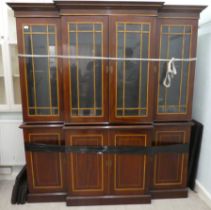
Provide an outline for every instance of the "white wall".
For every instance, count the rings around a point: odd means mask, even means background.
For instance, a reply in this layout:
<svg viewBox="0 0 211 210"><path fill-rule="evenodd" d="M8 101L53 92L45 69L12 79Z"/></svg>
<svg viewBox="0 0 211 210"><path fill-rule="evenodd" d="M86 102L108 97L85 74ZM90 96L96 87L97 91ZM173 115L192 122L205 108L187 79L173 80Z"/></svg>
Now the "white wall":
<svg viewBox="0 0 211 210"><path fill-rule="evenodd" d="M204 17L206 18L206 22L201 24L200 25L198 36L197 57L196 73L195 82L194 92L193 113L193 118L200 122L204 125L204 129L200 156L198 172L197 179L198 181L211 196L211 18Z"/></svg>
<svg viewBox="0 0 211 210"><path fill-rule="evenodd" d="M0 152L0 165L5 167L6 166L11 166L24 165L25 163L24 146L22 129L19 128L20 124L21 124L21 120L17 120L11 119L13 120L0 120Z"/></svg>

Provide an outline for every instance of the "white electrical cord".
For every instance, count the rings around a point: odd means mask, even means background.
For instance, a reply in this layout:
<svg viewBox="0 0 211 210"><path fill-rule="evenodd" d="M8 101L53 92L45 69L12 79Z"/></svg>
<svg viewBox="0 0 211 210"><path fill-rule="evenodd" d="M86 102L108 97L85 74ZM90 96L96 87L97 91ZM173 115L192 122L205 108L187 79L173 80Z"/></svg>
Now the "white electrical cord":
<svg viewBox="0 0 211 210"><path fill-rule="evenodd" d="M167 88L169 88L171 85L171 80L177 73L177 72L174 61L175 60L174 57L168 62L167 69L165 79L163 81L163 85Z"/></svg>
<svg viewBox="0 0 211 210"><path fill-rule="evenodd" d="M173 58L169 59L157 58L129 58L111 57L93 56L82 56L64 55L51 55L53 54L47 55L42 55L34 54L36 55L26 54L18 54L19 57L25 57L44 58L54 58L73 59L86 59L91 60L89 59L98 60L102 60L121 61L145 61L164 62L168 62L167 67L166 75L163 81L163 85L167 88L169 88L171 85L171 80L177 73L176 67L175 66L175 62L178 61L182 61L186 62L195 61L198 59L196 58Z"/></svg>

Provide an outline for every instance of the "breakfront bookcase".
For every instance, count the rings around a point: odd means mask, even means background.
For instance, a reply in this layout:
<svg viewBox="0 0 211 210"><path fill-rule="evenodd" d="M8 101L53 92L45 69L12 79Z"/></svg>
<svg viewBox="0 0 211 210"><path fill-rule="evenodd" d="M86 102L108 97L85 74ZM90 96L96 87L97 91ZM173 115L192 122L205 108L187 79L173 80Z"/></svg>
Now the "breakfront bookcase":
<svg viewBox="0 0 211 210"><path fill-rule="evenodd" d="M24 133L25 144L43 144L47 145L99 147L125 148L130 147L152 148L157 146L180 145L189 143L190 134L195 61L175 61L177 75L172 79L170 88L166 88L163 84L167 69L167 61L132 60L132 58L157 58L161 59L182 58L194 58L196 54L197 31L199 14L205 6L166 5L162 2L117 2L95 1L55 1L51 3L8 3L14 10L17 22L17 28L20 78L24 124L20 125ZM188 152L177 152L173 151L165 152L136 154L126 153L122 154L97 152L90 153L82 152L43 152L26 150L26 156L29 193L28 202L55 201L66 201L68 205L124 204L129 203L149 203L152 198L174 198L187 196L187 180ZM94 59L90 56L104 57L104 59ZM89 56L86 59L79 56ZM119 60L105 58L120 58Z"/></svg>

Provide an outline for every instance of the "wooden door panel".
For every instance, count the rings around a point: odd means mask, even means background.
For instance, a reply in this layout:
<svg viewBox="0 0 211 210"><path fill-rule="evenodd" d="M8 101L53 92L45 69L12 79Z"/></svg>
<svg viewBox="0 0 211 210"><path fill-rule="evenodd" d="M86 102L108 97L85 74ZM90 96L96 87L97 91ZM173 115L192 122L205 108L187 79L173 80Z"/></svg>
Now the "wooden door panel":
<svg viewBox="0 0 211 210"><path fill-rule="evenodd" d="M53 121L55 122L62 121L63 98L62 87L62 78L61 59L54 57L34 57L32 56L49 55L54 55L61 54L60 32L60 21L56 18L51 19L47 18L32 19L30 18L21 18L17 19L18 53L33 57L19 57L21 87L22 97L23 115L25 121Z"/></svg>
<svg viewBox="0 0 211 210"><path fill-rule="evenodd" d="M68 176L70 181L68 183L68 190L71 195L102 195L107 193L107 178L108 180L107 174L106 159L107 159L106 155L99 154L95 153L68 153ZM86 131L82 130L75 131L71 130L66 131L66 145L75 146L101 146L106 145L107 141L107 136L104 131L100 131L96 132L95 130Z"/></svg>
<svg viewBox="0 0 211 210"><path fill-rule="evenodd" d="M154 74L152 70L152 63L145 61L117 60L119 61L109 61L110 69L109 73L110 103L110 121L113 122L148 122L152 121L152 107ZM155 19L147 17L132 17L134 16L126 17L123 16L119 17L110 17L109 22L109 26L110 32L109 37L113 37L109 42L109 55L112 57L116 57L121 59L140 58L149 58L154 56L153 42L154 24Z"/></svg>
<svg viewBox="0 0 211 210"><path fill-rule="evenodd" d="M31 193L38 192L59 192L64 191L64 154L60 153L35 152L30 152L26 152L27 168L28 181L29 185L29 190ZM64 140L62 139L61 130L59 129L40 128L38 129L24 129L24 135L26 143L30 143L62 145L64 144Z"/></svg>
<svg viewBox="0 0 211 210"><path fill-rule="evenodd" d="M143 154L114 154L110 156L112 160L111 177L111 194L143 194L147 191L148 185L148 179L147 174L148 176L149 159L147 155ZM145 131L136 130L132 130L128 131L122 131L114 130L116 131L111 131L110 136L110 141L111 145L119 147L124 146L149 146L150 144L149 133Z"/></svg>
<svg viewBox="0 0 211 210"><path fill-rule="evenodd" d="M186 187L188 157L188 153L177 154L179 153L167 153L163 154L158 154L154 155L153 168L153 189L164 189L179 188ZM190 127L184 125L184 127L166 126L157 126L155 130L155 141L152 143L155 145L161 145L180 144L189 143L189 137Z"/></svg>
<svg viewBox="0 0 211 210"><path fill-rule="evenodd" d="M108 82L107 61L98 59L77 59L64 59L63 62L64 71L65 103L65 120L70 123L104 122L108 121ZM105 16L85 16L69 17L62 17L63 31L64 29L63 38L63 54L73 56L94 56L101 57L99 56L108 57L108 18Z"/></svg>
<svg viewBox="0 0 211 210"><path fill-rule="evenodd" d="M195 61L191 61L187 62L183 61L175 62L175 64L177 71L177 75L171 79L171 84L169 88L166 88L163 84L167 69L167 63L162 61L157 64L158 68L156 86L156 114L155 119L159 121L170 120L180 121L181 120L191 120L192 108L193 86L194 77L195 71ZM194 58L196 55L197 22L197 20L182 20L178 21L165 19L158 20L157 30L158 38L159 45L157 49L157 57L162 59L181 58Z"/></svg>

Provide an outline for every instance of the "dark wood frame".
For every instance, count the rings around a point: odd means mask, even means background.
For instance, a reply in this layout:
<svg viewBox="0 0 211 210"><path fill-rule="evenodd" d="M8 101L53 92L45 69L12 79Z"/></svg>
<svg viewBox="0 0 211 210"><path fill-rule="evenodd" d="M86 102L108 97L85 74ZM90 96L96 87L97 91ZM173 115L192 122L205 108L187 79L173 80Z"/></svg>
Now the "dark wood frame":
<svg viewBox="0 0 211 210"><path fill-rule="evenodd" d="M187 104L187 109L186 113L176 113L167 113L163 113L161 114L157 113L158 95L158 87L159 83L158 81L159 67L159 63L156 63L157 71L156 70L155 93L155 107L154 105L155 112L154 110L155 116L155 121L190 121L192 118L192 110L193 90L195 71L195 61L191 61L193 62L190 62L189 75L189 82L187 87L188 89L187 93L188 93L186 97L188 97ZM190 19L186 20L181 20L177 18L173 18L169 17L169 19L165 18L162 18L158 19L157 26L157 35L158 33L157 39L157 43L160 43L160 30L161 24L167 24L171 25L182 24L187 25L187 24L192 26L192 39L190 42L191 46L190 57L192 58L196 57L196 52L197 34L197 30L198 22L199 21ZM156 57L159 57L159 51L160 47L158 45L156 52Z"/></svg>
<svg viewBox="0 0 211 210"><path fill-rule="evenodd" d="M102 101L102 107L104 111L104 115L101 117L88 116L86 117L79 116L71 117L71 113L70 108L71 107L70 100L71 97L70 92L70 82L69 84L70 79L69 68L68 59L64 59L63 62L63 67L64 75L63 73L64 89L64 95L65 117L65 121L72 124L75 123L104 123L108 122L108 103L107 105L108 97L108 66L107 61L103 60L103 70L102 72L104 80L103 92ZM67 28L67 23L71 21L74 22L88 22L92 23L98 21L98 22L102 22L103 28L103 56L106 57L108 56L108 27L108 18L105 16L65 16L63 17L62 18L62 27L64 32L63 35L63 53L64 55L68 55L68 43L67 33L68 35Z"/></svg>
<svg viewBox="0 0 211 210"><path fill-rule="evenodd" d="M188 153L175 154L173 153L167 153L163 155L168 159L172 161L171 164L163 166L159 169L157 167L155 172L155 165L158 157L163 158L160 154L156 154L152 156L151 171L152 176L151 177L150 186L152 198L168 198L187 197L188 195L187 185L188 165ZM176 135L180 133L185 134L182 136L178 135L178 138L182 137L182 144L189 144L190 138L190 134L192 123L182 122L184 123L156 123L153 132L153 140L152 145L161 145L165 142L167 144L177 143L171 141L171 131ZM166 174L169 174L172 169L172 164L177 164L178 169L176 173L180 173L180 181L176 182L172 180L168 183L164 180L160 180L160 184L155 184L154 182L157 178L158 173L162 176L166 176ZM168 143L165 140L163 143L161 139L158 140L157 132L164 132L167 136L169 133L169 139ZM177 160L173 159L177 156Z"/></svg>
<svg viewBox="0 0 211 210"><path fill-rule="evenodd" d="M109 115L110 122L121 123L147 123L152 122L153 118L153 98L154 94L153 90L154 78L153 67L153 63L149 63L149 71L148 73L149 77L148 79L149 83L147 88L152 91L149 91L147 96L148 100L148 106L146 107L148 111L147 117L143 116L137 117L138 116L122 117L118 117L118 119L115 115L116 95L116 76L115 71L117 71L116 66L115 68L116 61L110 61L109 64L110 69L109 76L109 94L110 92L109 99L109 112L110 110ZM150 53L149 57L154 57L154 39L153 39L155 28L155 23L156 19L153 17L139 17L123 16L119 17L115 16L112 16L109 20L109 26L110 36L113 37L110 41L109 44L109 55L112 57L116 57L116 50L114 46L117 46L115 45L116 39L116 31L115 24L117 21L121 21L142 22L150 23L151 25L150 35L149 39L150 45Z"/></svg>
<svg viewBox="0 0 211 210"><path fill-rule="evenodd" d="M139 189L139 186L128 187L132 189L127 189L127 187L115 190L114 184L114 180L116 177L114 172L115 170L115 155L116 157L117 158L123 156L126 160L132 164L135 156L136 159L139 155L133 155L135 154L130 155L126 154L127 155L118 154L120 155L111 154L113 155L110 155L112 167L112 171L111 169L109 177L111 177L110 185L111 193L115 195L141 195L139 196L149 195L150 178L150 156L148 153L140 156L145 158L145 161L143 162L140 161L140 166L144 165L143 166L144 168L143 175L143 189ZM146 148L152 145L152 128L149 127L147 128L140 127L139 129L135 128L133 128L126 130L118 129L114 129L109 131L109 138L110 144L111 146L115 146L115 136L118 135L125 137L130 136L145 135L145 143ZM126 177L129 175L125 175L127 173L121 173L124 178L125 181L126 180L130 177ZM129 139L126 144L129 146L130 145L134 145L129 141L133 139ZM126 164L125 167L125 171L129 170ZM139 147L140 146L144 146L140 144L142 142L139 142ZM116 163L118 163L118 160L116 160Z"/></svg>
<svg viewBox="0 0 211 210"><path fill-rule="evenodd" d="M179 125L155 125L154 132L153 145L158 145L169 144L176 143L183 144L187 144L189 143L190 135L190 125L186 124L187 123L183 123ZM156 182L156 172L160 169L156 169L158 170L154 172L155 166L156 157L159 157L160 154L158 154L154 155L153 172L153 179L154 179L151 183L152 183L153 189L171 189L172 187L179 188L185 188L187 183L187 173L188 159L188 155L183 153L179 154L169 153L170 154L165 154L166 158L170 160L172 155L178 155L178 157L180 157L184 155L183 160L184 161L182 165L182 166L181 165L181 161L177 162L180 164L178 167L181 167L180 169L181 170L176 170L181 173L182 173L180 179L181 177L180 183L174 182L176 181L170 181L173 183L171 186L170 182L167 186L165 180L162 180L164 184L160 183L154 183L155 179ZM164 172L170 170L171 172L171 164L169 165L165 165L160 171L161 175L166 173ZM167 142L157 136L162 132L163 132L165 136L169 135L168 139L170 140ZM179 138L177 139L183 141L181 142L177 141L177 142L173 141L171 133L175 133L173 134ZM183 135L180 134L183 133Z"/></svg>
<svg viewBox="0 0 211 210"><path fill-rule="evenodd" d="M144 182L144 190L138 190L132 190L122 189L119 193L114 190L114 175L113 171L114 163L114 154L94 154L97 155L103 156L104 162L103 170L104 172L104 186L103 191L98 192L93 189L93 191L89 191L87 192L81 188L81 192L72 192L72 183L68 181L68 186L67 205L91 205L99 203L103 204L119 204L123 202L128 203L149 203L150 201L149 187L150 183L150 156L146 154L146 162L140 164L144 164L145 170L145 174L142 176L145 177ZM70 145L69 140L72 135L82 136L91 135L103 135L103 146L115 146L114 141L114 135L117 134L123 136L128 136L129 134L136 135L146 135L146 146L151 146L152 130L153 127L150 125L140 126L110 126L67 126L64 128L66 145ZM73 154L71 158L68 153L67 164L68 178L72 177L71 163L71 159L75 155ZM133 154L130 158L128 154L126 158L133 160ZM80 172L83 174L88 172L85 170ZM85 154L84 158L89 156ZM128 140L128 145L130 144ZM127 167L124 169L127 170ZM94 164L93 169L94 171ZM119 155L122 156L122 154Z"/></svg>
<svg viewBox="0 0 211 210"><path fill-rule="evenodd" d="M166 23L187 23L193 25L192 49L191 56L195 58L196 52L197 26L199 16L199 12L205 8L205 6L185 6L165 5L161 2L123 2L120 7L119 2L90 2L82 1L78 2L74 1L56 1L53 3L44 4L38 3L8 3L14 10L17 18L18 49L19 53L23 53L23 38L21 34L21 23L34 23L39 22L47 23L56 21L58 31L62 30L66 31L65 20L69 18L79 21L87 16L89 20L94 20L96 16L100 17L109 18L109 26L104 21L105 32L104 30L105 50L108 40L108 33L106 36L106 30L109 28L109 36L115 33L112 26L115 19L134 19L134 21L143 20L152 21L151 44L151 57L155 57L158 56L158 51L155 52L154 46L159 42L159 36L155 35L159 33L159 26L161 22ZM172 121L191 120L193 88L195 62L191 62L191 69L189 89L188 93L189 99L188 103L187 114L160 114L156 113L157 107L152 108L153 103L157 103L157 90L158 63L150 62L150 83L149 87L151 91L149 95L149 113L148 117L135 117L129 118L123 117L116 119L112 110L115 102L115 98L113 93L114 79L113 67L114 62L110 61L108 66L104 65L104 70L109 69L109 89L104 91L105 98L109 98L109 109L106 105L106 99L104 102L105 114L104 118L96 117L85 118L81 117L70 119L69 112L69 100L67 76L68 68L67 62L64 60L58 59L59 67L60 109L60 116L28 116L26 106L26 88L23 82L21 82L21 86L24 121L30 123L36 122L39 123L59 123L64 122L68 124L99 124L120 123L124 124L129 123L137 124L135 123L149 123L154 121ZM20 72L20 80L24 82L25 76L23 71L24 63L24 58L19 58ZM63 44L63 49L61 49L61 36L58 32L58 52L65 54L67 51L65 44ZM110 40L109 47L110 55L113 55L112 43L115 41ZM105 80L104 82L107 86L108 80L108 72L105 71ZM62 43L64 43L66 39L66 34L62 33ZM108 55L107 50L104 55ZM63 85L61 81L65 81ZM108 116L108 108L109 110L109 116ZM62 20L62 24L60 25L61 20Z"/></svg>
<svg viewBox="0 0 211 210"><path fill-rule="evenodd" d="M55 159L55 155L59 155L59 164L60 170L56 171L57 172L59 177L56 177L61 181L60 185L56 186L50 186L48 182L45 182L46 186L36 186L36 184L34 180L34 168L35 168L41 177L47 177L50 179L52 179L51 175L54 176L54 174L50 174L45 171L46 167L48 167L47 165L43 164L37 160L36 159L35 157L39 157L40 153L38 152L33 153L28 151L26 153L27 171L29 191L32 197L33 197L34 194L38 193L65 193L66 189L66 175L65 158L65 154L60 153L60 154L41 153L43 157L48 162L53 160L53 156ZM63 145L65 144L61 125L54 126L50 126L46 125L36 127L32 126L26 126L22 126L24 133L24 143L36 143L36 142L40 143L40 141L43 143L51 144L51 143L55 144L55 140L58 140L58 144ZM34 159L36 160L36 165L35 163L32 158L35 154ZM33 140L33 136L39 136ZM38 170L39 167L43 168L41 169L43 170ZM57 134L58 138L54 138ZM57 162L54 162L56 167ZM39 180L39 177L36 178ZM52 136L54 136L53 138L52 140ZM32 163L33 160L33 165Z"/></svg>
<svg viewBox="0 0 211 210"><path fill-rule="evenodd" d="M61 60L62 59L58 58L58 85L59 89L58 96L58 105L60 108L59 113L58 111L58 116L50 116L52 115L46 116L32 115L30 116L27 112L28 109L27 104L27 91L25 83L26 79L25 70L25 58L19 56L20 81L21 89L22 103L23 117L25 122L42 122L42 123L46 122L51 123L58 123L63 121L63 99L62 76L62 69ZM23 45L24 41L23 40L24 38L22 32L23 28L22 28L24 24L38 24L36 23L43 24L54 24L56 25L57 35L56 40L57 38L57 44L58 48L57 49L58 53L61 53L61 34L58 32L61 30L60 25L60 20L57 18L38 18L40 19L32 18L19 18L21 19L17 19L17 30L18 48L18 52L21 54L25 53L24 52Z"/></svg>

